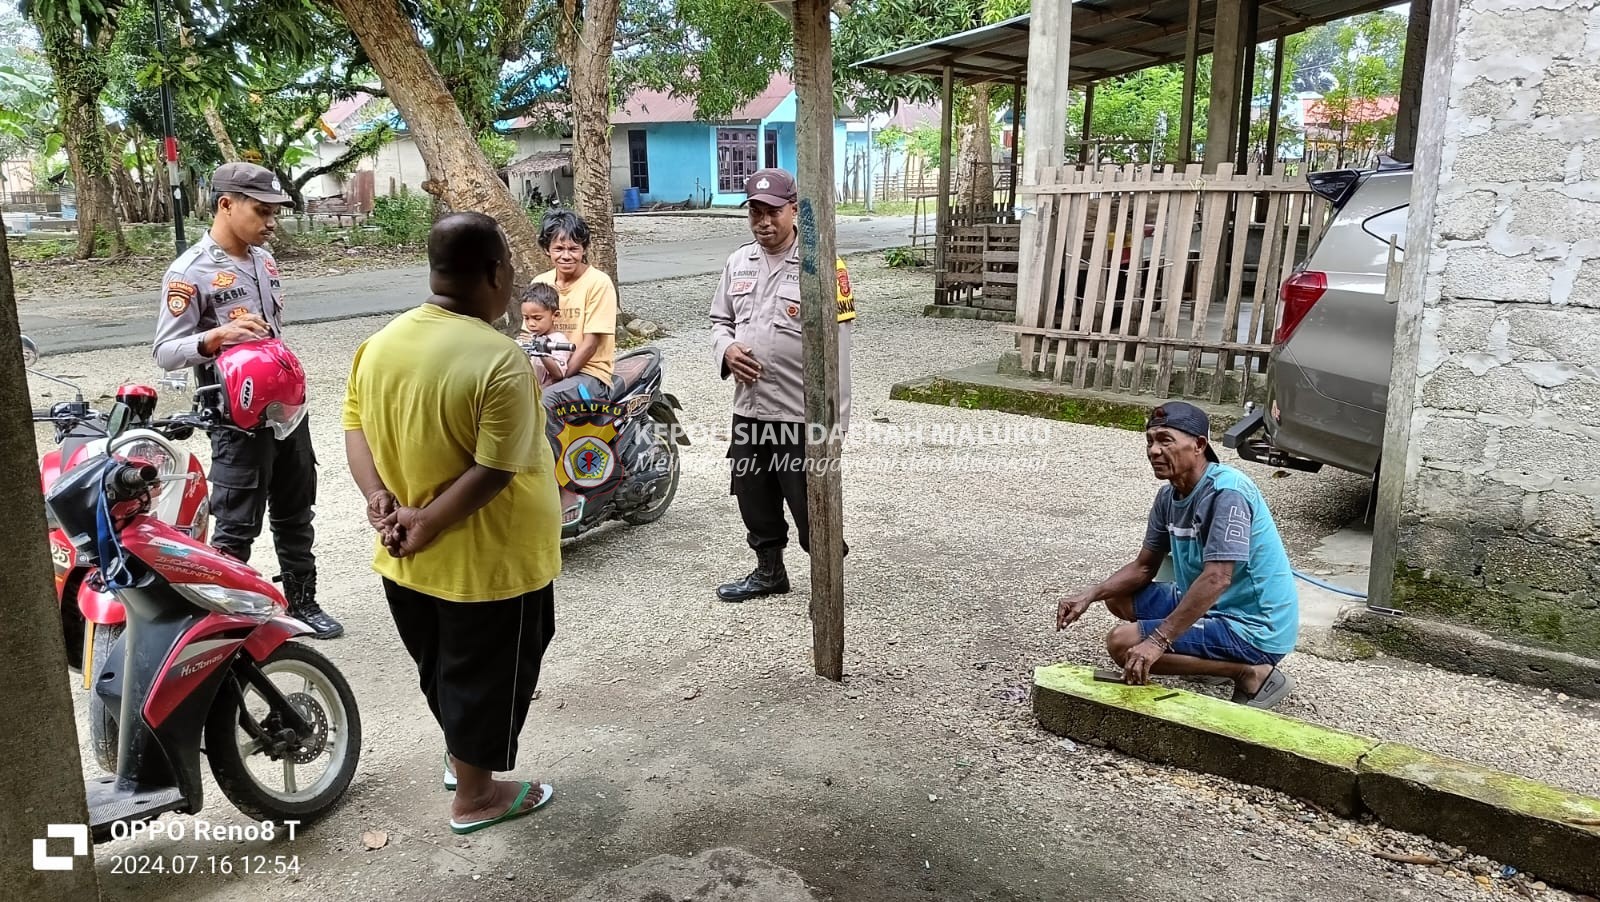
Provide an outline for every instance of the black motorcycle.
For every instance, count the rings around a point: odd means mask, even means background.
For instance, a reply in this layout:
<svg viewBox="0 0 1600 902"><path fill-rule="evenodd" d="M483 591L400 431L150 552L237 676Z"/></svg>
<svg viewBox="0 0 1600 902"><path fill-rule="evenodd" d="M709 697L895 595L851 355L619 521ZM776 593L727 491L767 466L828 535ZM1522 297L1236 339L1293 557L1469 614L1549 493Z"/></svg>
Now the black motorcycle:
<svg viewBox="0 0 1600 902"><path fill-rule="evenodd" d="M653 348L641 348L616 358L612 384L607 398L583 398L545 407L561 498L563 539L573 538L613 519L637 525L654 522L664 515L675 496L680 475L679 445L689 445L675 411L683 409L676 397L664 391L661 353ZM530 357L542 357L556 351L572 351L572 344L537 338L520 343Z"/></svg>

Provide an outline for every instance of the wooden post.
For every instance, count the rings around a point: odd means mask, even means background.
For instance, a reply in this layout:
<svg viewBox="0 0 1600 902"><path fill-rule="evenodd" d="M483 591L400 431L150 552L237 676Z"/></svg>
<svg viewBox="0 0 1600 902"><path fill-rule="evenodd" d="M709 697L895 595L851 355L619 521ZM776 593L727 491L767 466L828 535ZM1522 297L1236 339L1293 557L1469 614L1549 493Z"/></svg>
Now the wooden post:
<svg viewBox="0 0 1600 902"><path fill-rule="evenodd" d="M1399 562L1398 546L1406 485L1414 478L1414 464L1411 460L1414 418L1419 398L1422 323L1433 254L1428 252L1436 238L1435 211L1444 154L1443 141L1419 142L1413 166L1412 200L1407 220L1406 246L1419 250L1404 256L1401 278L1387 282L1396 310L1396 326L1381 460L1379 466L1368 595L1368 609L1385 612L1392 607L1395 573ZM1440 136L1446 132L1454 71L1453 38L1457 33L1461 4L1456 0L1438 0L1429 4L1429 17L1438 21L1441 43L1429 49L1424 58L1425 74L1417 108L1417 132Z"/></svg>
<svg viewBox="0 0 1600 902"><path fill-rule="evenodd" d="M1013 82L1012 125L1011 135L1010 174L1007 205L1010 218L1014 221L1020 217L1016 211L1018 188L1022 172L1020 152L1022 145L1022 120L1025 110L1023 78L1019 75Z"/></svg>
<svg viewBox="0 0 1600 902"><path fill-rule="evenodd" d="M1082 142L1079 153L1079 164L1089 164L1089 143L1092 130L1095 85L1092 81L1085 88L1085 101L1083 110L1081 134Z"/></svg>
<svg viewBox="0 0 1600 902"><path fill-rule="evenodd" d="M1212 57L1212 73L1207 131L1203 160L1205 173L1213 172L1220 163L1231 161L1235 151L1234 140L1236 132L1242 74L1243 0L1217 0Z"/></svg>
<svg viewBox="0 0 1600 902"><path fill-rule="evenodd" d="M1253 110L1259 12L1259 0L1244 0L1246 5L1244 28L1244 47L1245 53L1242 73L1238 123L1238 148L1235 171L1240 172L1244 171L1250 148L1250 133Z"/></svg>
<svg viewBox="0 0 1600 902"><path fill-rule="evenodd" d="M952 66L945 65L942 75L940 156L939 161L938 194L936 201L935 279L935 304L946 303L948 289L945 281L947 245L951 239L951 220L950 200L951 184L954 82Z"/></svg>
<svg viewBox="0 0 1600 902"><path fill-rule="evenodd" d="M1194 118L1195 106L1196 72L1199 42L1200 0L1190 0L1188 17L1183 86L1183 103L1180 121L1180 144L1177 163L1182 165L1193 161Z"/></svg>
<svg viewBox="0 0 1600 902"><path fill-rule="evenodd" d="M1277 145L1279 124L1281 117L1282 91L1282 79L1285 54L1285 38L1279 37L1275 42L1274 63L1269 111L1269 119L1266 144L1266 157L1261 171L1263 175L1270 175L1274 172L1278 149Z"/></svg>
<svg viewBox="0 0 1600 902"><path fill-rule="evenodd" d="M844 615L842 488L840 471L838 330L835 298L839 287L835 270L834 125L830 7L827 0L795 0L794 15L798 161L797 170L801 269L800 278L808 433L806 451L808 512L810 521L811 605L815 673L835 682L843 679Z"/></svg>
<svg viewBox="0 0 1600 902"><path fill-rule="evenodd" d="M1052 246L1051 221L1044 220L1037 211L1044 201L1036 191L1046 172L1062 166L1065 148L1072 19L1071 6L1066 0L1032 0L1028 48L1027 91L1030 113L1027 118L1024 165L1019 176L1036 189L1023 203L1025 211L1020 218L1018 272L1017 325L1038 328L1055 300L1055 286L1050 275ZM1036 338L1021 338L1020 348L1024 367L1031 367L1035 349L1045 347Z"/></svg>
<svg viewBox="0 0 1600 902"><path fill-rule="evenodd" d="M1405 49L1403 60L1394 145L1391 154L1397 161L1410 162L1415 158L1417 131L1428 47L1432 0L1411 0Z"/></svg>

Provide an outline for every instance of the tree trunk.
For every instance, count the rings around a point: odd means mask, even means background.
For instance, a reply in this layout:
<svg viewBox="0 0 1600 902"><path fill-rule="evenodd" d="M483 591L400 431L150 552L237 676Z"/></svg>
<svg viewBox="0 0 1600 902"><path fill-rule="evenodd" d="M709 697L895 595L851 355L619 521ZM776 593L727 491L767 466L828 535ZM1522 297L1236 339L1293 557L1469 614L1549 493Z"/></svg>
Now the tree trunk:
<svg viewBox="0 0 1600 902"><path fill-rule="evenodd" d="M99 890L91 851L70 870L34 870L33 840L45 837L48 824L87 824L87 814L80 754L57 605L54 597L33 430L11 427L0 431L0 492L10 500L0 514L0 527L6 534L29 538L14 543L8 565L0 569L0 598L6 599L7 611L0 624L0 693L7 699L7 722L16 727L0 731L0 757L11 777L0 783L0 884L10 898L50 900L97 899ZM30 406L28 385L22 364L17 310L4 226L0 222L0 418L9 423L25 422ZM71 854L72 842L55 838L46 846L51 855Z"/></svg>
<svg viewBox="0 0 1600 902"><path fill-rule="evenodd" d="M95 256L97 233L103 230L112 237L113 257L127 254L127 246L115 208L112 174L106 144L104 119L100 111L99 100L107 79L100 51L111 42L111 28L102 31L99 48L84 45L75 28L43 17L38 22L46 57L55 77L65 139L77 198L78 258L85 259Z"/></svg>
<svg viewBox="0 0 1600 902"><path fill-rule="evenodd" d="M618 277L611 180L610 116L610 66L619 8L619 0L563 0L562 28L557 48L570 73L569 86L573 108L573 155L575 207L592 229L589 263L607 273L615 283ZM625 320L619 313L619 331Z"/></svg>
<svg viewBox="0 0 1600 902"><path fill-rule="evenodd" d="M990 100L991 85L977 85L971 88L970 121L962 127L956 175L956 193L960 204L969 207L993 204L995 191Z"/></svg>
<svg viewBox="0 0 1600 902"><path fill-rule="evenodd" d="M140 205L140 194L124 162L124 149L127 143L126 132L107 128L107 150L113 178L114 197L120 221L126 223L145 222Z"/></svg>
<svg viewBox="0 0 1600 902"><path fill-rule="evenodd" d="M415 28L394 0L333 0L379 72L384 87L410 129L430 176L422 187L455 211L480 211L497 219L509 238L519 286L528 282L532 276L550 268L549 258L538 248L536 229L484 155L461 112L417 38ZM520 327L519 305L513 300L505 326L508 333Z"/></svg>
<svg viewBox="0 0 1600 902"><path fill-rule="evenodd" d="M228 132L214 101L208 100L203 103L202 109L205 120L222 157L225 162L233 162L240 161L241 157Z"/></svg>

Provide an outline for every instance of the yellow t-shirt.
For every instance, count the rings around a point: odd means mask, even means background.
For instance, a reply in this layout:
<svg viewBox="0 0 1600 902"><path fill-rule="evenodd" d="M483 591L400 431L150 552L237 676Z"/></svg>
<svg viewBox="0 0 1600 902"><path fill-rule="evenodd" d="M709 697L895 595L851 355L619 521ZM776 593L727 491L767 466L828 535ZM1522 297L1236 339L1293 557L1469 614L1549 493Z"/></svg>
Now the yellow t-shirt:
<svg viewBox="0 0 1600 902"><path fill-rule="evenodd" d="M618 303L617 291L610 278L602 271L591 266L578 280L564 290L558 288L560 306L555 318L554 330L565 333L576 346L585 334L598 334L600 338L597 348L580 372L594 376L609 386L612 380ZM556 273L553 269L534 277L534 282L556 286Z"/></svg>
<svg viewBox="0 0 1600 902"><path fill-rule="evenodd" d="M514 342L479 319L450 312L432 303L404 312L359 347L352 364L342 418L344 429L363 431L384 484L404 506L423 507L475 463L517 474L494 499L411 557L393 558L375 536L374 570L404 587L443 599L465 602L503 600L541 589L560 573L560 505L536 378L523 352Z"/></svg>

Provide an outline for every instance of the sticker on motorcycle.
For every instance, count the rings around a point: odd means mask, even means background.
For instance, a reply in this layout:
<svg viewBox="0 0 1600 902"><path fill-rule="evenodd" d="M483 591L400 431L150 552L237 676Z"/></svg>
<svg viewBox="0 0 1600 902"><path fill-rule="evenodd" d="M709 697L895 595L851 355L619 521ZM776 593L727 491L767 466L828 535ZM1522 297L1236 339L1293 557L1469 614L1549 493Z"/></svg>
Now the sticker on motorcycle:
<svg viewBox="0 0 1600 902"><path fill-rule="evenodd" d="M558 439L562 450L560 455L561 465L557 474L558 484L587 490L603 486L619 475L618 461L610 443L618 435L615 425L584 424L570 423L562 429Z"/></svg>

